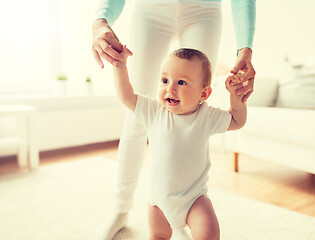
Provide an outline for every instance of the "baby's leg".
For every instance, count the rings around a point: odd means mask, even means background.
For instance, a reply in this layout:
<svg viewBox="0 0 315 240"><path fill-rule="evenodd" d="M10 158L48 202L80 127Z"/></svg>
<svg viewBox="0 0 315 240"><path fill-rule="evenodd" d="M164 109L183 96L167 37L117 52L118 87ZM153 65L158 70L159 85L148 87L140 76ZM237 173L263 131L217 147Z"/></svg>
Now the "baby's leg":
<svg viewBox="0 0 315 240"><path fill-rule="evenodd" d="M150 240L170 240L172 235L172 229L163 212L156 206L149 206L148 216L150 231Z"/></svg>
<svg viewBox="0 0 315 240"><path fill-rule="evenodd" d="M219 224L211 202L209 198L205 196L201 196L195 201L190 210L187 217L187 223L191 230L192 236L194 240L220 240L220 233Z"/></svg>

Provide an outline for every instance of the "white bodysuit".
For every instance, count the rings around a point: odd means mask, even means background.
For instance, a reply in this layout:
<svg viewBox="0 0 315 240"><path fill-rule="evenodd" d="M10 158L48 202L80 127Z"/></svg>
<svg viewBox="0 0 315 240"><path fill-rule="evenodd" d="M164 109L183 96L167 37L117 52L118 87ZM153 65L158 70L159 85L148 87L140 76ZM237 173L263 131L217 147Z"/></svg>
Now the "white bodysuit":
<svg viewBox="0 0 315 240"><path fill-rule="evenodd" d="M216 133L222 133L226 131L230 125L231 119L230 113L210 106L206 103L202 103L194 113L187 115L177 115L170 112L156 100L139 95L138 96L135 112L135 117L136 121L144 125L147 131L149 139L149 144L152 158L150 180L150 204L158 206L163 212L172 228L180 228L185 226L187 215L192 205L196 199L203 195L207 195L208 172L210 167L209 148L209 137Z"/></svg>

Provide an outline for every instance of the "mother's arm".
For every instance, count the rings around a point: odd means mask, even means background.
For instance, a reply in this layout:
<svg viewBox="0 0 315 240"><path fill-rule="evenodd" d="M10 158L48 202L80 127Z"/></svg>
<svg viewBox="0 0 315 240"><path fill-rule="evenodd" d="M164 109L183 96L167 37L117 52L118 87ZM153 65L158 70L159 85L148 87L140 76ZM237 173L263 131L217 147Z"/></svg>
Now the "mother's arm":
<svg viewBox="0 0 315 240"><path fill-rule="evenodd" d="M120 53L122 49L122 45L114 32L110 26L111 26L120 15L123 9L126 0L100 0L98 6L97 10L95 14L95 19L92 30L93 36L93 41L92 50L95 60L103 69L104 65L101 58L102 58L114 65L117 66L119 60L123 59ZM128 48L127 51L128 55L132 55L132 53Z"/></svg>
<svg viewBox="0 0 315 240"><path fill-rule="evenodd" d="M245 94L242 100L244 103L253 92L254 80L256 74L253 66L251 62L252 56L252 48L255 29L256 11L256 0L232 0L232 10L234 27L236 36L237 54L236 62L234 66L230 72L236 74L240 71L244 72L244 81L248 81L248 84L242 88L238 90L241 94Z"/></svg>

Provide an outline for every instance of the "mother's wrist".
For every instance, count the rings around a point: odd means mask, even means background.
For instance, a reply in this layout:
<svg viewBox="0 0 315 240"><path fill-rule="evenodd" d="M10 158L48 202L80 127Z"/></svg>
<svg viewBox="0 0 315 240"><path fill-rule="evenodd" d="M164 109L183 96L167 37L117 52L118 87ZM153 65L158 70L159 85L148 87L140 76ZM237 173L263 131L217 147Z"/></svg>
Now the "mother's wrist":
<svg viewBox="0 0 315 240"><path fill-rule="evenodd" d="M237 56L245 56L245 55L251 58L252 56L252 51L249 47L245 47L240 49L237 51Z"/></svg>
<svg viewBox="0 0 315 240"><path fill-rule="evenodd" d="M104 24L108 25L108 23L106 19L102 18L100 18L96 19L93 23L93 26L100 25L98 24L104 25Z"/></svg>

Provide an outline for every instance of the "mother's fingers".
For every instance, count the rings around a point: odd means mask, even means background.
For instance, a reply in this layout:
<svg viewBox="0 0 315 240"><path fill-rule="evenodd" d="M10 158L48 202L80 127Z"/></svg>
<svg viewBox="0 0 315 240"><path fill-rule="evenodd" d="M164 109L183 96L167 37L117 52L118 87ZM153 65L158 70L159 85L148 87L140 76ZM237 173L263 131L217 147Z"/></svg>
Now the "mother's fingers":
<svg viewBox="0 0 315 240"><path fill-rule="evenodd" d="M106 40L114 47L114 49L121 51L122 49L122 45L119 40L119 39L115 33L109 25L106 26L110 29L111 32L107 32L105 36L106 36L105 39Z"/></svg>
<svg viewBox="0 0 315 240"><path fill-rule="evenodd" d="M99 39L97 42L97 44L101 47L102 51L106 53L108 55L113 59L117 61L123 59L121 55L120 54L122 48L121 47L119 52L118 52L114 49L113 48L113 47L107 40L103 39Z"/></svg>
<svg viewBox="0 0 315 240"><path fill-rule="evenodd" d="M131 52L132 51L127 48L127 52L128 56L132 56L134 54Z"/></svg>
<svg viewBox="0 0 315 240"><path fill-rule="evenodd" d="M115 66L116 66L118 62L117 61L117 60L113 58L103 50L103 48L99 45L94 45L95 50L97 51L98 55L104 59L108 62Z"/></svg>
<svg viewBox="0 0 315 240"><path fill-rule="evenodd" d="M247 70L244 72L244 76L243 77L244 81L246 81L255 77L256 72L255 71L252 64L250 63L252 62L248 62L246 65Z"/></svg>
<svg viewBox="0 0 315 240"><path fill-rule="evenodd" d="M243 87L238 90L237 90L236 94L240 95L244 94L245 96L248 92L253 91L254 82L254 78L251 79L247 81L247 85L245 84L244 83ZM247 99L249 97L248 95Z"/></svg>
<svg viewBox="0 0 315 240"><path fill-rule="evenodd" d="M96 61L99 65L102 69L104 66L104 65L101 59L99 54L98 53L95 49L93 45L92 50L92 52L94 57Z"/></svg>
<svg viewBox="0 0 315 240"><path fill-rule="evenodd" d="M105 32L98 40L98 41L101 40L103 42L107 43L107 45L109 45L115 50L116 50L119 54L122 50L123 45L121 43L118 38L109 26L108 27L110 30L110 32Z"/></svg>
<svg viewBox="0 0 315 240"><path fill-rule="evenodd" d="M250 90L252 91L248 91L244 96L243 95L242 102L246 102L250 96L253 92L253 90Z"/></svg>

